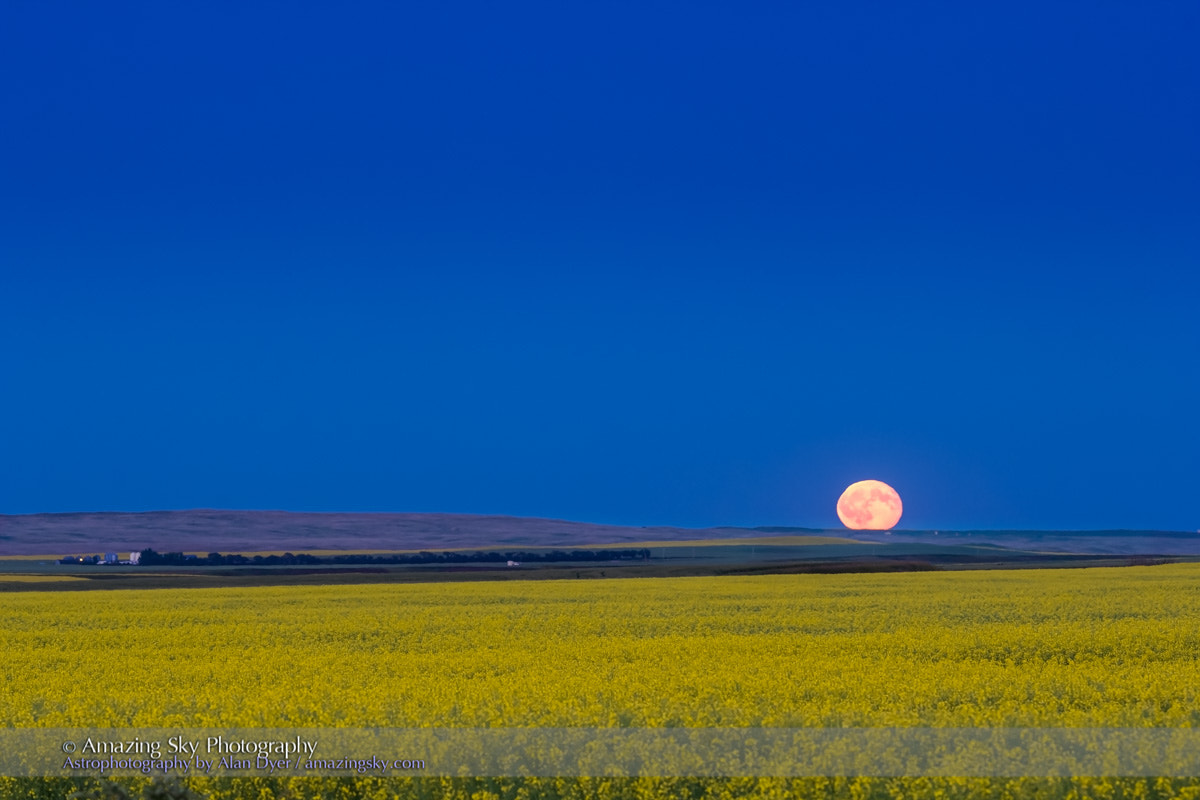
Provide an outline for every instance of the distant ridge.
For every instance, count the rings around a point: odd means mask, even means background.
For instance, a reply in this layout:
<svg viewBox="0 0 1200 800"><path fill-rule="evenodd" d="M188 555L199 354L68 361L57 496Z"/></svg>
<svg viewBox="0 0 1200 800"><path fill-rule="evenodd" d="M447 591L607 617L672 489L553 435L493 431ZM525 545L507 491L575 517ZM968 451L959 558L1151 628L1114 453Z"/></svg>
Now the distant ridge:
<svg viewBox="0 0 1200 800"><path fill-rule="evenodd" d="M80 512L0 516L0 555L84 554L149 548L164 551L238 552L289 550L435 550L502 547L559 547L623 543L760 537L764 534L834 536L871 542L943 545L987 545L1023 550L1071 553L1135 555L1200 555L1200 533L1177 531L1140 531L1118 530L1076 531L986 530L952 531L898 530L887 532L776 526L693 528L665 526L620 526L541 518L443 513L340 513L195 509L191 510L134 512Z"/></svg>
<svg viewBox="0 0 1200 800"><path fill-rule="evenodd" d="M943 530L939 531L917 530L896 530L891 532L863 531L841 532L842 536L859 540L882 543L929 544L945 546L964 545L986 545L1026 551L1089 554L1124 555L1170 555L1189 556L1200 555L1200 533L1180 531L1110 529L1106 530Z"/></svg>
<svg viewBox="0 0 1200 800"><path fill-rule="evenodd" d="M687 528L617 526L539 518L441 513L337 513L198 509L194 510L134 512L80 512L0 516L0 555L51 555L151 548L161 551L237 551L329 549L433 550L498 546L535 546L550 547L657 540L748 537L758 535L750 529L728 528L692 529Z"/></svg>

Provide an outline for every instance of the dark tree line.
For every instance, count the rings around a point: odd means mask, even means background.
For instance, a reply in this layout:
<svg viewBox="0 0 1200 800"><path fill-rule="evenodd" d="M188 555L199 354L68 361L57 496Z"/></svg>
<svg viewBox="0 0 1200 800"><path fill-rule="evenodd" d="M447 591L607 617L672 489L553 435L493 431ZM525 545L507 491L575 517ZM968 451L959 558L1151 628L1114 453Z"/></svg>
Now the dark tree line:
<svg viewBox="0 0 1200 800"><path fill-rule="evenodd" d="M139 565L148 566L243 566L338 565L357 564L372 565L505 563L512 561L523 563L554 562L588 562L622 560L646 560L650 558L649 549L625 549L529 551L423 552L407 554L351 554L324 556L316 556L304 553L263 556L259 555L251 556L213 552L205 556L186 555L180 552L159 553L152 549L141 550Z"/></svg>

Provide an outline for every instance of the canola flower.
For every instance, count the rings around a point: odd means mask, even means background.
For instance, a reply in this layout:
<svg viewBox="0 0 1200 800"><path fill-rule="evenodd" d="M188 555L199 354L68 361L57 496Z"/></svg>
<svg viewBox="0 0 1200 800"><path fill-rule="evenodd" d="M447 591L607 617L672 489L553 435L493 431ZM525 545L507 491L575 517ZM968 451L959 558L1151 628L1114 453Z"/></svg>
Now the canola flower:
<svg viewBox="0 0 1200 800"><path fill-rule="evenodd" d="M1200 720L1200 564L1102 569L289 587L8 594L0 630L0 717L8 727L907 727L1195 727ZM194 780L195 790L217 798L298 797L626 798L691 797L1200 797L1200 781L1184 778L597 778L391 779L365 778ZM3 796L63 797L81 786L68 780L0 779Z"/></svg>

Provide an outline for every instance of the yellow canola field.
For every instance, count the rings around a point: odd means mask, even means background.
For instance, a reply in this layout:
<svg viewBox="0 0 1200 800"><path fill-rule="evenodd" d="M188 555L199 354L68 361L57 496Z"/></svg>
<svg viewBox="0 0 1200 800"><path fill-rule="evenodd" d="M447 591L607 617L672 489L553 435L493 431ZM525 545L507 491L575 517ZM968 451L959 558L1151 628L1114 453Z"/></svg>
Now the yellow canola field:
<svg viewBox="0 0 1200 800"><path fill-rule="evenodd" d="M0 718L8 727L642 727L695 726L1194 727L1200 722L1200 564L1104 569L381 585L7 594L0 629ZM1200 786L1191 779L540 779L357 779L197 783L216 797L776 797L809 796L854 797L1200 797ZM6 779L0 795L64 796L53 782Z"/></svg>

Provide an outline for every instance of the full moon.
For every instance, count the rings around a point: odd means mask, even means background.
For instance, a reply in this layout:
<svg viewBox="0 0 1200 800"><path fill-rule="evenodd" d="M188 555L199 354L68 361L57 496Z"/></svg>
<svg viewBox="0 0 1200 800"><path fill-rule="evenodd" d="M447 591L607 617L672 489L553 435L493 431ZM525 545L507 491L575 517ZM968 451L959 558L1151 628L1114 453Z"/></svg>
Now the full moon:
<svg viewBox="0 0 1200 800"><path fill-rule="evenodd" d="M875 480L865 480L851 484L842 494L837 503L837 514L846 527L857 530L888 530L896 525L902 514L902 504L899 494L888 484Z"/></svg>

